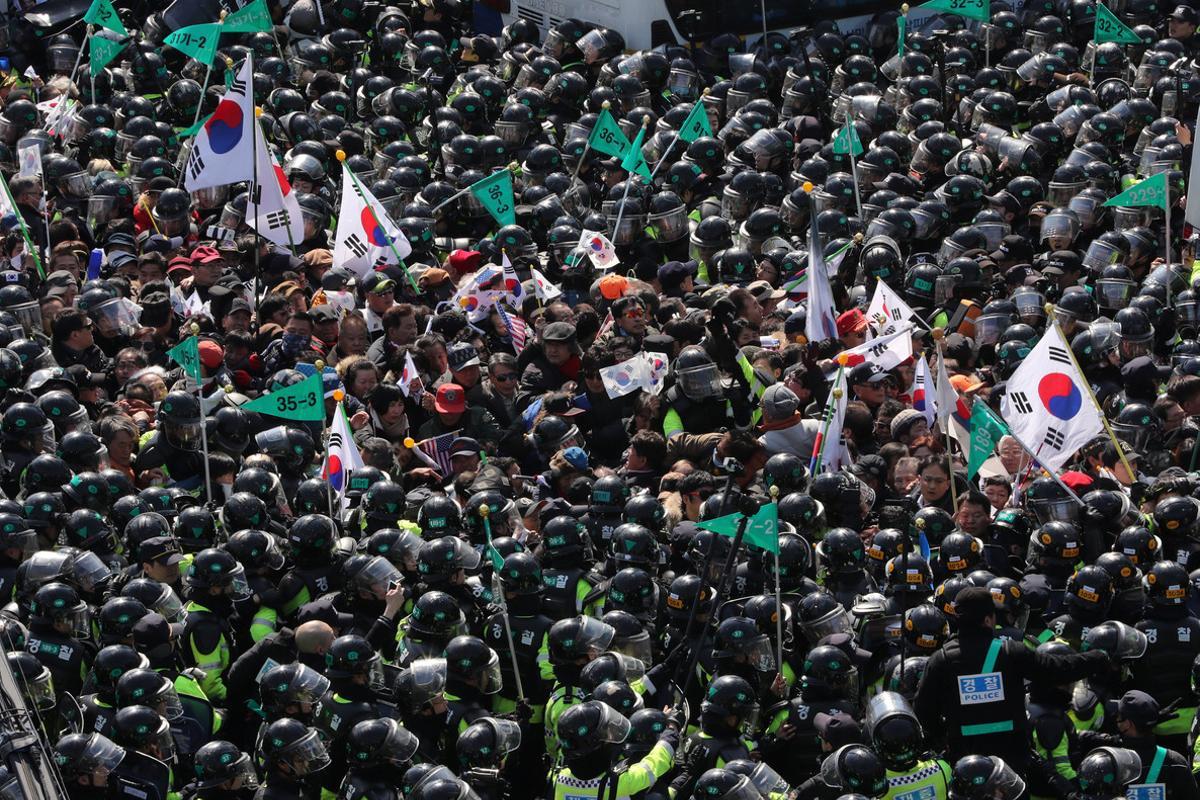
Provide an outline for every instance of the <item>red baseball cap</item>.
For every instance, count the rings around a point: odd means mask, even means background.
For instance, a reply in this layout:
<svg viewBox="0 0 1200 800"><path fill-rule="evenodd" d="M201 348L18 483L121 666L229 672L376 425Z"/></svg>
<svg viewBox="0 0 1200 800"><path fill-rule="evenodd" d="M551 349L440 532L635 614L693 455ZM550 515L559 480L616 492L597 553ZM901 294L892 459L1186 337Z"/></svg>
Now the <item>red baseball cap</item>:
<svg viewBox="0 0 1200 800"><path fill-rule="evenodd" d="M435 399L435 408L439 413L456 414L464 412L466 408L465 394L463 388L457 384L447 383L438 388Z"/></svg>
<svg viewBox="0 0 1200 800"><path fill-rule="evenodd" d="M191 254L191 259L194 264L205 264L224 260L223 257L215 248L207 246L201 246L194 249Z"/></svg>
<svg viewBox="0 0 1200 800"><path fill-rule="evenodd" d="M198 344L199 357L202 365L211 370L215 370L221 366L224 356L223 348L215 342L210 340L201 340Z"/></svg>
<svg viewBox="0 0 1200 800"><path fill-rule="evenodd" d="M865 315L861 309L855 308L841 313L837 318L836 322L837 332L840 337L852 332L860 331L866 329L868 322Z"/></svg>

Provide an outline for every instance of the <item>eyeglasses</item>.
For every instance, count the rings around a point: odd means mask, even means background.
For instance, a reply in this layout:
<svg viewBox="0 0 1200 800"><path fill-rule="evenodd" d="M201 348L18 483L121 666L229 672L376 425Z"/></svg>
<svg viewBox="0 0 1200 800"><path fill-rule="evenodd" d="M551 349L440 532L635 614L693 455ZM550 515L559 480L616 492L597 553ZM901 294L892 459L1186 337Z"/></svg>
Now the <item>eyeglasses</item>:
<svg viewBox="0 0 1200 800"><path fill-rule="evenodd" d="M938 476L920 475L920 481L933 485L939 485L948 482L946 478Z"/></svg>

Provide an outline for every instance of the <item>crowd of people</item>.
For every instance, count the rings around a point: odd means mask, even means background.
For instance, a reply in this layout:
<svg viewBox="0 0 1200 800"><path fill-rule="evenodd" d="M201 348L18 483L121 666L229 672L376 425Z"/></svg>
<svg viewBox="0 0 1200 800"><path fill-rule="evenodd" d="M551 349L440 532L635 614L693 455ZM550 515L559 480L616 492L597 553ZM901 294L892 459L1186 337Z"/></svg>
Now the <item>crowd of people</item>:
<svg viewBox="0 0 1200 800"><path fill-rule="evenodd" d="M8 190L0 267L0 642L67 797L600 800L947 800L1196 800L1200 621L1200 262L1185 208L1200 90L1196 9L1155 0L1122 0L1104 8L1138 41L1098 41L1094 0L985 1L987 19L880 14L854 36L827 20L790 34L715 37L631 53L619 33L570 18L544 31L523 18L503 27L491 0L268 2L273 30L224 34L211 67L164 43L174 25L159 3L117 0L122 53L96 70L93 19L10 16L0 89L0 164ZM1104 431L1052 470L1010 434L977 470L966 437L928 407L918 365L947 376L961 428L979 403L1000 414L1010 379L1043 337L1062 334L1105 419ZM251 56L258 123L303 214L304 239L282 248L246 222L246 183L188 191L181 171L192 135ZM343 161L401 230L412 252L358 272L334 258ZM881 286L911 309L911 356L890 367L859 355L892 321L866 313ZM288 392L319 373L325 419L266 414L255 399ZM516 224L501 224L468 188L497 170L512 170ZM606 114L641 150L647 169L591 145ZM1125 188L1166 173L1164 206L1106 206ZM827 272L836 331L805 317ZM0 796L21 797L19 770L0 767ZM714 135L680 135L697 111ZM195 374L178 348L195 336Z"/></svg>

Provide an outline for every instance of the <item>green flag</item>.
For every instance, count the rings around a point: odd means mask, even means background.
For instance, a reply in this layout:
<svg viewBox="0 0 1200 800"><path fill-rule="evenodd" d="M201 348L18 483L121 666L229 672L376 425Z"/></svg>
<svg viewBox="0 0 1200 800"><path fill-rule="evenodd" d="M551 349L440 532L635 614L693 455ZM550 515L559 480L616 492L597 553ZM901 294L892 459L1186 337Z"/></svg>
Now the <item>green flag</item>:
<svg viewBox="0 0 1200 800"><path fill-rule="evenodd" d="M905 49L905 42L907 22L907 15L902 13L897 17L898 40L897 44L898 48L898 56L903 57Z"/></svg>
<svg viewBox="0 0 1200 800"><path fill-rule="evenodd" d="M205 23L181 28L166 37L164 43L179 50L199 62L207 65L211 65L216 54L222 27L220 23Z"/></svg>
<svg viewBox="0 0 1200 800"><path fill-rule="evenodd" d="M1105 202L1103 206L1128 207L1155 206L1166 210L1168 193L1167 188L1167 172L1161 172L1156 175L1138 182L1115 197Z"/></svg>
<svg viewBox="0 0 1200 800"><path fill-rule="evenodd" d="M621 164L622 168L631 174L636 173L647 179L651 178L651 172L642 152L642 148L645 131L644 125L640 130L624 156Z"/></svg>
<svg viewBox="0 0 1200 800"><path fill-rule="evenodd" d="M629 142L607 108L603 109L589 136L588 145L592 149L615 158L623 158L629 147Z"/></svg>
<svg viewBox="0 0 1200 800"><path fill-rule="evenodd" d="M919 8L953 14L982 22L988 22L990 18L990 0L933 0L923 4Z"/></svg>
<svg viewBox="0 0 1200 800"><path fill-rule="evenodd" d="M500 575L505 560L494 546L490 540L487 542L487 549L489 557L496 575Z"/></svg>
<svg viewBox="0 0 1200 800"><path fill-rule="evenodd" d="M315 373L302 381L279 391L264 395L243 405L243 410L256 412L279 418L295 421L325 421L324 392L321 373Z"/></svg>
<svg viewBox="0 0 1200 800"><path fill-rule="evenodd" d="M123 36L129 36L128 32L118 15L110 0L94 0L83 18L85 22L113 31Z"/></svg>
<svg viewBox="0 0 1200 800"><path fill-rule="evenodd" d="M193 335L167 351L167 355L182 367L185 373L195 380L198 385L202 382L201 366L198 347L199 341L197 337Z"/></svg>
<svg viewBox="0 0 1200 800"><path fill-rule="evenodd" d="M778 535L778 516L776 503L770 502L760 507L757 513L748 520L743 541L766 551L777 554L779 550ZM697 527L734 539L742 514L735 513L729 515L698 523Z"/></svg>
<svg viewBox="0 0 1200 800"><path fill-rule="evenodd" d="M511 172L507 169L502 169L471 185L470 191L501 226L516 224L514 193Z"/></svg>
<svg viewBox="0 0 1200 800"><path fill-rule="evenodd" d="M855 126L851 120L847 120L846 124L839 130L832 142L832 149L834 154L850 154L856 157L861 155L864 151Z"/></svg>
<svg viewBox="0 0 1200 800"><path fill-rule="evenodd" d="M89 66L90 75L94 77L103 71L107 65L111 62L125 49L128 40L121 42L117 42L106 37L93 35L87 39L90 43Z"/></svg>
<svg viewBox="0 0 1200 800"><path fill-rule="evenodd" d="M208 122L212 115L210 114L197 121L196 124L177 132L177 138L181 139L193 136Z"/></svg>
<svg viewBox="0 0 1200 800"><path fill-rule="evenodd" d="M1128 27L1101 2L1097 2L1093 39L1096 43L1115 42L1121 44L1140 44L1141 40L1138 34Z"/></svg>
<svg viewBox="0 0 1200 800"><path fill-rule="evenodd" d="M691 111L681 126L679 132L680 139L686 143L691 143L702 136L709 137L713 136L711 125L703 103L696 101Z"/></svg>
<svg viewBox="0 0 1200 800"><path fill-rule="evenodd" d="M227 33L239 33L270 32L274 26L265 0L254 0L241 9L227 16L223 22L223 31Z"/></svg>
<svg viewBox="0 0 1200 800"><path fill-rule="evenodd" d="M999 439L1010 432L1006 423L999 417L981 400L973 403L970 421L970 445L968 469L968 479L974 479L983 463L992 456Z"/></svg>

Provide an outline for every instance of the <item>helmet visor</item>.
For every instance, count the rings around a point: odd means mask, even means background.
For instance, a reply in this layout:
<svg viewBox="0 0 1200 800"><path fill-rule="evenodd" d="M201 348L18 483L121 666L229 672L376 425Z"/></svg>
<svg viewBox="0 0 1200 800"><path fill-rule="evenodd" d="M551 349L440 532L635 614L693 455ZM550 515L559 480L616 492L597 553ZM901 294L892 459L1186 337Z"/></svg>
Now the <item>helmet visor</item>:
<svg viewBox="0 0 1200 800"><path fill-rule="evenodd" d="M298 663L296 673L290 682L287 693L289 700L293 703L303 704L304 703L313 704L317 703L330 687L330 680L319 673L314 669L306 665Z"/></svg>
<svg viewBox="0 0 1200 800"><path fill-rule="evenodd" d="M643 630L636 634L618 639L614 638L612 647L615 654L623 655L627 678L631 668L631 662L638 662L644 674L645 664L653 662L653 647L649 633ZM628 678L631 682L635 678Z"/></svg>
<svg viewBox="0 0 1200 800"><path fill-rule="evenodd" d="M390 562L381 556L376 556L367 563L355 576L354 580L358 587L368 590L378 598L382 598L389 589L393 582L398 583L401 578L400 571Z"/></svg>
<svg viewBox="0 0 1200 800"><path fill-rule="evenodd" d="M1132 281L1125 279L1102 278L1096 281L1095 288L1099 305L1107 309L1121 309L1127 307L1133 294L1135 286Z"/></svg>
<svg viewBox="0 0 1200 800"><path fill-rule="evenodd" d="M1011 316L1007 314L984 314L976 319L975 324L976 341L980 346L993 345L997 343L999 338L1011 323Z"/></svg>
<svg viewBox="0 0 1200 800"><path fill-rule="evenodd" d="M1121 660L1133 660L1141 657L1147 651L1148 641L1145 633L1120 621L1107 621L1091 629L1084 635L1084 643L1090 649L1104 649L1112 656ZM1110 637L1108 631L1112 631L1113 645L1102 647L1101 642L1106 642Z"/></svg>
<svg viewBox="0 0 1200 800"><path fill-rule="evenodd" d="M420 658L411 662L408 668L409 675L405 677L405 684L409 689L409 703L412 710L418 710L442 694L447 683L447 664L445 658Z"/></svg>
<svg viewBox="0 0 1200 800"><path fill-rule="evenodd" d="M503 680L498 655L492 650L488 663L484 668L480 676L480 684L479 689L482 694L489 695L497 693L502 688Z"/></svg>
<svg viewBox="0 0 1200 800"><path fill-rule="evenodd" d="M660 240L668 242L678 241L689 233L689 221L687 217L685 207L679 206L678 208L660 215L651 215L647 221L654 227Z"/></svg>
<svg viewBox="0 0 1200 800"><path fill-rule="evenodd" d="M67 565L66 575L84 594L91 594L110 580L112 576L112 570L92 551L78 551L71 558Z"/></svg>
<svg viewBox="0 0 1200 800"><path fill-rule="evenodd" d="M316 730L311 730L302 737L279 754L279 759L288 762L296 775L305 775L317 772L328 766L331 760L324 743Z"/></svg>
<svg viewBox="0 0 1200 800"><path fill-rule="evenodd" d="M1083 266L1095 272L1100 272L1106 267L1116 263L1121 260L1122 255L1121 250L1112 244L1101 240L1095 240L1090 244L1082 262Z"/></svg>
<svg viewBox="0 0 1200 800"><path fill-rule="evenodd" d="M1059 237L1071 240L1079 233L1079 221L1070 214L1052 212L1043 218L1040 231L1040 240L1045 241L1052 237Z"/></svg>
<svg viewBox="0 0 1200 800"><path fill-rule="evenodd" d="M126 751L107 738L99 734L95 734L89 741L86 753L86 760L93 765L93 770L101 770L110 773L118 767L125 757Z"/></svg>
<svg viewBox="0 0 1200 800"><path fill-rule="evenodd" d="M814 645L823 638L832 634L853 633L852 621L848 612L840 604L837 608L827 613L814 621L800 623L807 640Z"/></svg>
<svg viewBox="0 0 1200 800"><path fill-rule="evenodd" d="M676 378L681 390L689 399L696 400L719 396L721 392L721 378L719 370L715 364L706 364L677 372Z"/></svg>

